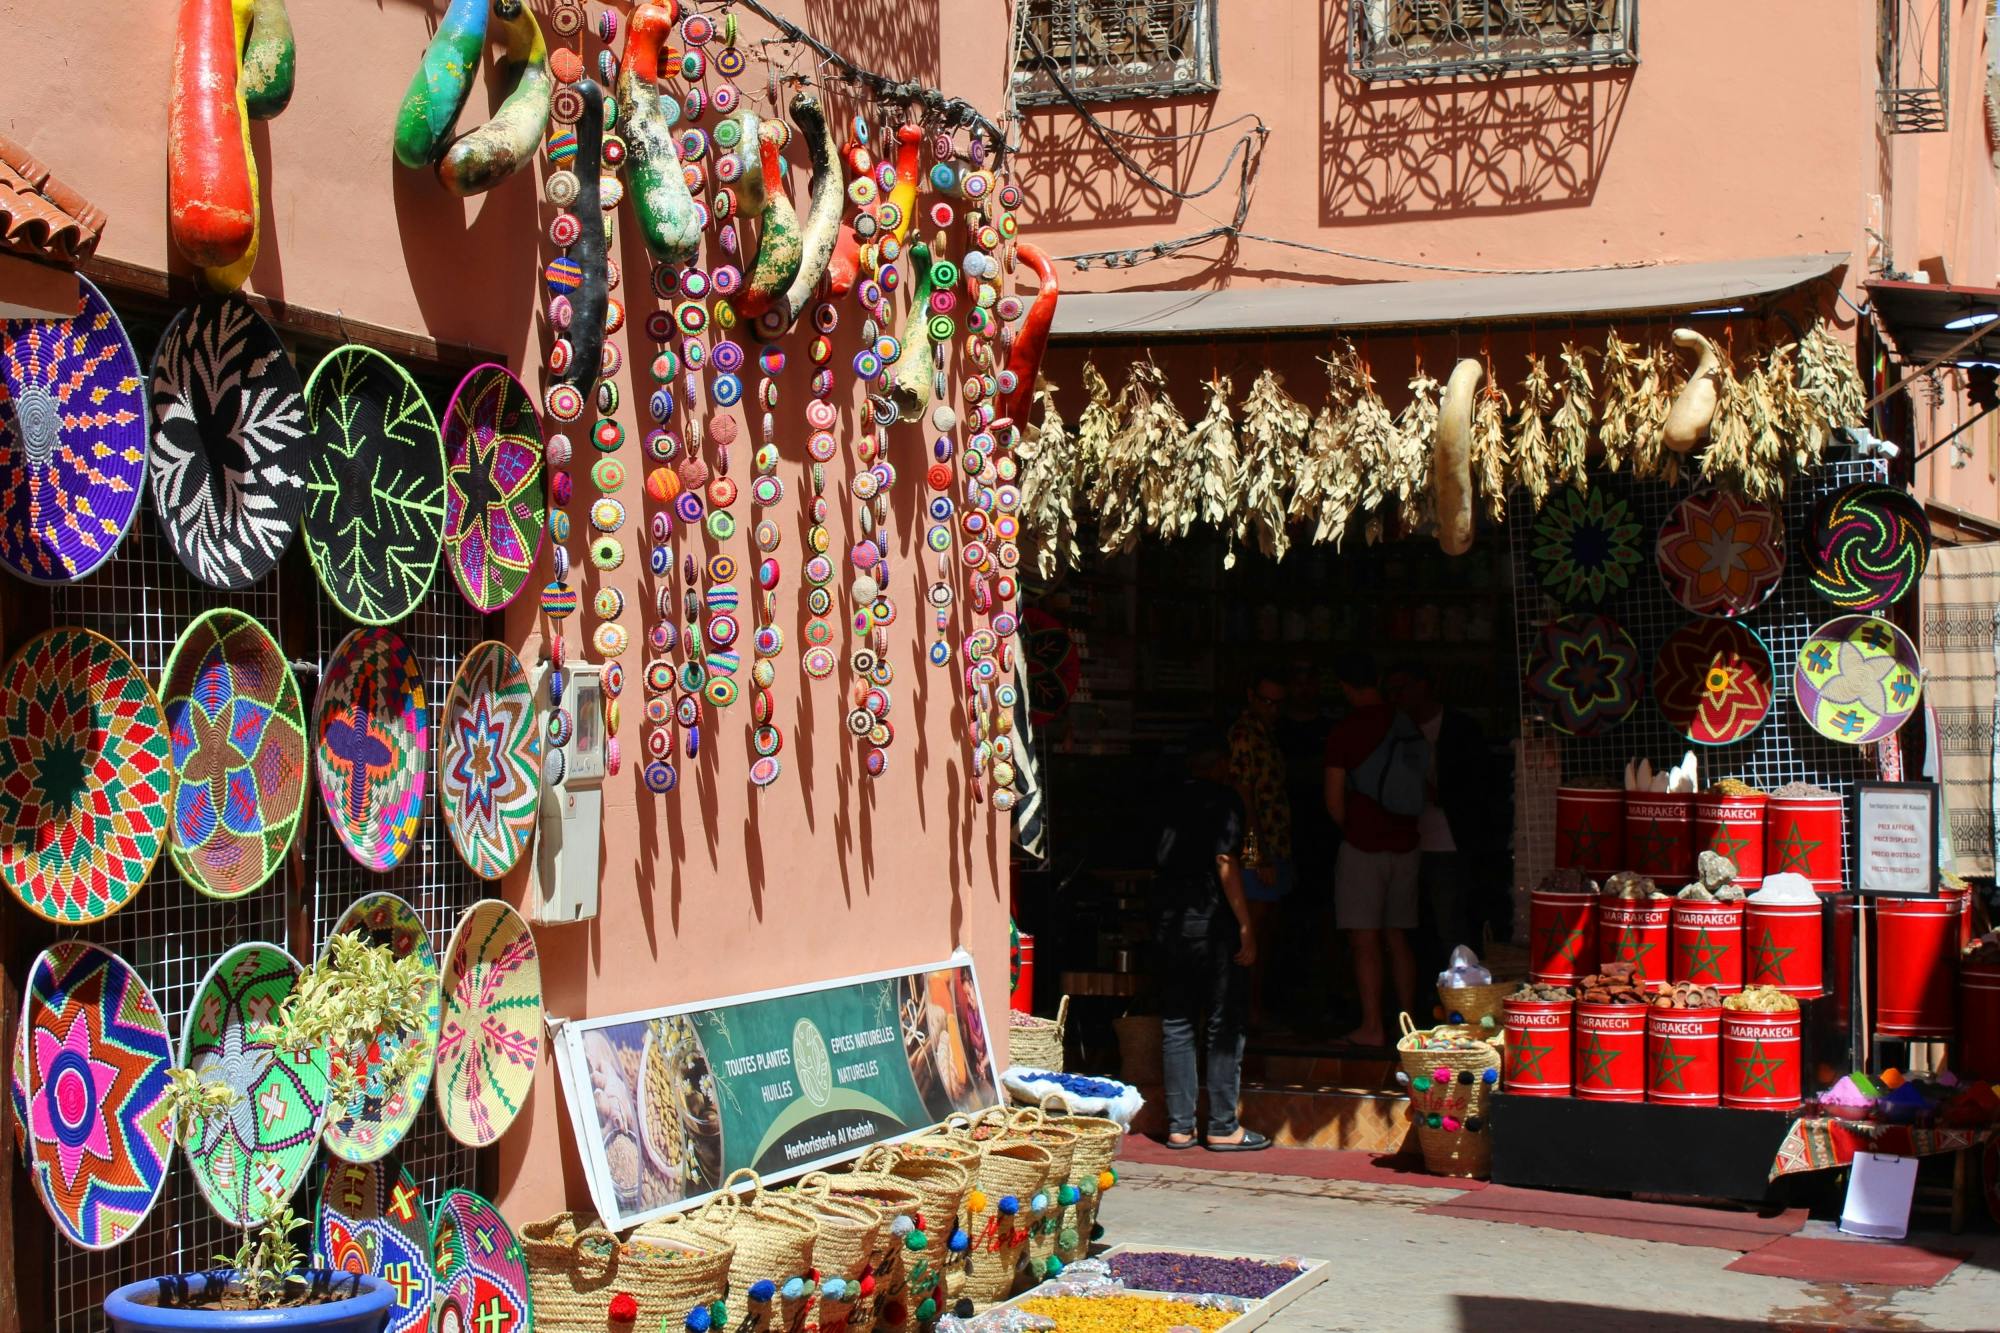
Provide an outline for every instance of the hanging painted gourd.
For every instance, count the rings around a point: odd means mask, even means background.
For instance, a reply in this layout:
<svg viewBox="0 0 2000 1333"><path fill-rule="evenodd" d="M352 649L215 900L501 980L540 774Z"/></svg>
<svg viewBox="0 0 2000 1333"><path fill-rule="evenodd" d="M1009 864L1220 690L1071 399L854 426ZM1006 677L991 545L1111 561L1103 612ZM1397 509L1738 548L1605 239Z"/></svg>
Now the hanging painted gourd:
<svg viewBox="0 0 2000 1333"><path fill-rule="evenodd" d="M587 75L570 86L582 98L582 112L575 125L577 151L573 168L578 184L571 210L583 223L569 254L580 270L580 283L571 295L572 319L569 334L574 354L562 379L581 388L587 399L600 371L608 304L606 228L603 223L601 172L603 156L604 100L602 87Z"/></svg>
<svg viewBox="0 0 2000 1333"><path fill-rule="evenodd" d="M451 193L463 197L487 191L531 161L548 127L553 83L543 33L524 0L498 0L493 9L505 42L500 64L504 75L513 79L512 88L488 121L453 140L436 168L440 180Z"/></svg>
<svg viewBox="0 0 2000 1333"><path fill-rule="evenodd" d="M628 196L648 250L659 263L684 265L697 257L701 238L700 223L682 166L676 141L658 87L660 55L675 26L672 8L646 3L632 11L616 90L630 173Z"/></svg>
<svg viewBox="0 0 2000 1333"><path fill-rule="evenodd" d="M781 150L777 130L767 127L760 130L759 150L766 193L759 247L752 273L736 306L738 314L748 318L760 317L783 295L798 272L803 258L803 245L796 211L780 179Z"/></svg>
<svg viewBox="0 0 2000 1333"><path fill-rule="evenodd" d="M404 96L398 113L394 143L394 155L402 165L413 168L428 166L439 159L451 129L466 102L485 42L488 0L452 0Z"/></svg>
<svg viewBox="0 0 2000 1333"><path fill-rule="evenodd" d="M910 246L911 263L917 278L889 396L895 405L900 420L906 423L917 421L932 400L935 376L930 301L934 286L934 273L930 248L921 241Z"/></svg>
<svg viewBox="0 0 2000 1333"><path fill-rule="evenodd" d="M241 40L248 27L252 0L182 0L178 17L169 111L169 192L170 230L178 250L192 263L206 270L222 270L255 255L258 212L254 166L248 154L244 104L239 78Z"/></svg>
<svg viewBox="0 0 2000 1333"><path fill-rule="evenodd" d="M888 198L895 211L895 222L889 232L899 245L908 237L915 210L923 132L918 126L905 124L897 129L897 151L895 183Z"/></svg>
<svg viewBox="0 0 2000 1333"><path fill-rule="evenodd" d="M296 44L284 0L254 0L253 14L248 42L244 50L241 64L246 106L250 117L259 120L270 120L284 111L293 94L296 69Z"/></svg>
<svg viewBox="0 0 2000 1333"><path fill-rule="evenodd" d="M1047 254L1029 242L1019 241L1016 250L1019 261L1034 272L1039 280L1039 289L1018 333L1007 366L1015 387L1001 401L999 414L1024 427L1033 399L1039 367L1045 352L1053 319L1060 297L1060 286L1053 262Z"/></svg>
<svg viewBox="0 0 2000 1333"><path fill-rule="evenodd" d="M760 321L759 330L764 336L775 338L789 329L824 276L840 233L840 221L845 199L845 185L831 129L819 98L803 91L792 100L791 117L807 140L813 174L810 205L801 235L801 260L791 280Z"/></svg>

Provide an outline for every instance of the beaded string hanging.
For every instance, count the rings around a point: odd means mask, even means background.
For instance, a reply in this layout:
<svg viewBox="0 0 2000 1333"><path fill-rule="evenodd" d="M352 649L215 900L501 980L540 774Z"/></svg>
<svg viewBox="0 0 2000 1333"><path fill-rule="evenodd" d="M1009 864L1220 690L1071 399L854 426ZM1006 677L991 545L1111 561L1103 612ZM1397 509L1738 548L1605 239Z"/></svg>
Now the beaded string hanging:
<svg viewBox="0 0 2000 1333"><path fill-rule="evenodd" d="M760 441L753 459L752 506L757 519L752 538L759 554L756 572L757 600L753 637L751 762L749 779L756 788L768 787L780 775L783 735L775 720L776 659L783 648L783 633L777 623L780 528L767 514L783 498L783 484L777 475L778 453L774 415L778 404L778 377L786 366L783 348L771 343L760 351Z"/></svg>
<svg viewBox="0 0 2000 1333"><path fill-rule="evenodd" d="M626 510L618 494L625 482L625 466L619 458L626 434L618 418L621 397L616 377L623 365L622 345L612 339L624 328L624 302L616 294L620 284L619 265L606 254L603 335L599 351L593 400L597 415L590 434L597 456L589 473L598 495L588 510L592 533L591 556L593 567L606 574L623 567ZM630 632L623 620L625 604L621 589L605 584L594 595L591 608L597 621L590 642L603 664L601 703L605 740L606 776L616 776L621 766L619 730L623 672L621 659L630 647ZM606 132L601 147L602 186L600 195L606 251L614 247L614 219L625 188L619 172L626 159L626 142L618 132L616 101L606 98ZM596 32L604 47L597 52L597 67L604 86L616 88L620 64L612 48L620 32L617 12L607 8L600 13Z"/></svg>

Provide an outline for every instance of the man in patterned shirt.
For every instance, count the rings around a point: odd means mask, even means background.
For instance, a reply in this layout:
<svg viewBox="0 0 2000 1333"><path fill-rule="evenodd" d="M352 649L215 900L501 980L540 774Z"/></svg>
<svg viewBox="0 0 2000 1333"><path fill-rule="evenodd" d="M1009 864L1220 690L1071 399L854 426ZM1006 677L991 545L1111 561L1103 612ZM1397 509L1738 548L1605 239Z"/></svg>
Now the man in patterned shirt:
<svg viewBox="0 0 2000 1333"><path fill-rule="evenodd" d="M1245 707L1229 733L1231 779L1241 797L1248 819L1242 865L1243 887L1250 911L1253 937L1261 943L1269 938L1267 926L1276 906L1292 891L1294 880L1291 834L1291 813L1284 756L1275 739L1274 729L1286 696L1282 677L1273 669L1259 669L1249 684ZM1251 969L1250 1002L1252 1027L1262 1027L1264 1018L1264 967L1261 950Z"/></svg>

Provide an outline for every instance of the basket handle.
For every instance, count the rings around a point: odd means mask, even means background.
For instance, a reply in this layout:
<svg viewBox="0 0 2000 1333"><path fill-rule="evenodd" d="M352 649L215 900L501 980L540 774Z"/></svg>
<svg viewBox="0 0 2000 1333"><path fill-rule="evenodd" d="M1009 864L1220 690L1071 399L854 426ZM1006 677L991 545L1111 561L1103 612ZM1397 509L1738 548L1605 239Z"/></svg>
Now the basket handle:
<svg viewBox="0 0 2000 1333"><path fill-rule="evenodd" d="M594 1223L576 1232L571 1242L571 1248L580 1259L587 1255L600 1259L607 1274L610 1270L622 1244L615 1235L600 1224Z"/></svg>
<svg viewBox="0 0 2000 1333"><path fill-rule="evenodd" d="M867 1149L858 1161L858 1168L863 1171L887 1171L903 1159L904 1154L897 1146L886 1144L877 1144Z"/></svg>
<svg viewBox="0 0 2000 1333"><path fill-rule="evenodd" d="M794 1184L793 1191L800 1196L820 1201L830 1200L832 1193L833 1183L829 1174L823 1171L816 1171L807 1175Z"/></svg>
<svg viewBox="0 0 2000 1333"><path fill-rule="evenodd" d="M1407 1037L1414 1035L1417 1030L1416 1025L1408 1011L1399 1013L1399 1024L1402 1036Z"/></svg>
<svg viewBox="0 0 2000 1333"><path fill-rule="evenodd" d="M1031 1129L1041 1127L1047 1120L1040 1106L1023 1106L1006 1117L1006 1124L1009 1129L1027 1128Z"/></svg>
<svg viewBox="0 0 2000 1333"><path fill-rule="evenodd" d="M1049 1119L1047 1113L1052 1104L1055 1111L1055 1119L1063 1119L1070 1115L1069 1105L1061 1094L1052 1092L1044 1095L1034 1109L1042 1113L1045 1119Z"/></svg>
<svg viewBox="0 0 2000 1333"><path fill-rule="evenodd" d="M749 1192L753 1203L761 1199L764 1189L761 1177L752 1167L740 1167L730 1173L721 1185L721 1193L733 1196L736 1194L735 1185L739 1178L745 1178L749 1181L751 1188Z"/></svg>
<svg viewBox="0 0 2000 1333"><path fill-rule="evenodd" d="M1070 1004L1070 997L1067 993L1059 998L1058 1012L1055 1019L1059 1036L1065 1031L1067 1014Z"/></svg>

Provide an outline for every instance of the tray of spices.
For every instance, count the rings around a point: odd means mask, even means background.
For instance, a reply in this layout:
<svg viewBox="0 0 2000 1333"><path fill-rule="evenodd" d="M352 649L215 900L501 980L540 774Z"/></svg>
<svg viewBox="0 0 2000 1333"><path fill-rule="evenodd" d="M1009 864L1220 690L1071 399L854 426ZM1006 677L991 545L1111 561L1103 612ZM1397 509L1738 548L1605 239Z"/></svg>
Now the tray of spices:
<svg viewBox="0 0 2000 1333"><path fill-rule="evenodd" d="M1098 1328L1128 1331L1154 1327L1153 1319L1165 1319L1159 1329L1186 1327L1242 1333L1265 1325L1281 1310L1326 1279L1329 1262L1320 1259L1234 1254L1182 1247L1124 1243L1083 1262L1094 1268L1101 1265L1124 1290L1060 1295L1055 1292L1073 1292L1074 1268L998 1308L1027 1310L1056 1320L1059 1333L1083 1333ZM1188 1302L1217 1297L1216 1308L1190 1307ZM1112 1323L1094 1322L1101 1315L1117 1315ZM1113 1301L1114 1305L1085 1305L1091 1301Z"/></svg>

